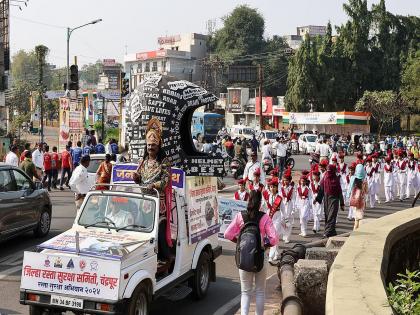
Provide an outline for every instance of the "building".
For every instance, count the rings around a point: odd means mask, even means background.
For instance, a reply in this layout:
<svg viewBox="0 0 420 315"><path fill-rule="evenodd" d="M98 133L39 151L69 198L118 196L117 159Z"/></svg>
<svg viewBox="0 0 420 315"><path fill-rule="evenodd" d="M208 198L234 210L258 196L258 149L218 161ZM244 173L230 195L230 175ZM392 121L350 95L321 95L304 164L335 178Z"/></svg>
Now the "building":
<svg viewBox="0 0 420 315"><path fill-rule="evenodd" d="M124 58L125 70L127 73L131 73L130 77L131 81L131 88L135 89L145 75L156 73L160 73L169 75L194 82L200 82L202 77L200 64L200 60L206 56L207 52L207 35L194 33L187 34L168 36L158 38L158 49L150 51L127 54Z"/></svg>
<svg viewBox="0 0 420 315"><path fill-rule="evenodd" d="M289 46L291 48L295 50L299 48L303 41L307 33L310 37L321 36L325 36L326 34L326 26L322 26L308 25L309 26L305 26L297 27L297 31L296 35L287 35L283 36L283 38Z"/></svg>

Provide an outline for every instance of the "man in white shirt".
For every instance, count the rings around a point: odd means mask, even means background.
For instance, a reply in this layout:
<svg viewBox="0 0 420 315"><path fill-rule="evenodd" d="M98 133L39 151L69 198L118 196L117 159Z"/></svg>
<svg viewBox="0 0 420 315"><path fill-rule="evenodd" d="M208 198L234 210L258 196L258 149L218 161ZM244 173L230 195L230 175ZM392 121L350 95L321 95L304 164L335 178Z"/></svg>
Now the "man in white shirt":
<svg viewBox="0 0 420 315"><path fill-rule="evenodd" d="M320 161L327 159L327 161L329 156L332 152L332 151L330 147L327 143L327 139L324 139L322 144L320 145L316 151L316 153L319 153L320 155Z"/></svg>
<svg viewBox="0 0 420 315"><path fill-rule="evenodd" d="M5 163L13 166L18 167L19 159L17 155L17 150L18 152L17 146L12 145L10 152L6 155Z"/></svg>
<svg viewBox="0 0 420 315"><path fill-rule="evenodd" d="M287 150L288 146L284 138L285 137L281 137L277 145L276 156L277 154L277 164L279 168L279 178L283 178L282 177L285 167L286 162Z"/></svg>
<svg viewBox="0 0 420 315"><path fill-rule="evenodd" d="M75 200L76 208L78 211L86 195L90 189L88 179L88 173L87 168L90 163L90 155L85 155L81 158L79 166L77 166L73 172L69 182L71 188L75 193Z"/></svg>
<svg viewBox="0 0 420 315"><path fill-rule="evenodd" d="M369 140L367 144L365 146L366 155L371 155L373 151L373 145L371 140Z"/></svg>
<svg viewBox="0 0 420 315"><path fill-rule="evenodd" d="M44 177L42 173L44 160L43 147L42 143L38 143L37 146L37 148L33 151L32 156L32 160L35 165L36 169L37 172L40 178Z"/></svg>
<svg viewBox="0 0 420 315"><path fill-rule="evenodd" d="M257 151L252 151L251 155L251 159L246 165L244 170L243 179L248 180L251 184L254 180L254 172L258 169L263 169L260 161L258 161L257 156ZM265 184L265 172L261 172L260 178L260 182L264 184Z"/></svg>

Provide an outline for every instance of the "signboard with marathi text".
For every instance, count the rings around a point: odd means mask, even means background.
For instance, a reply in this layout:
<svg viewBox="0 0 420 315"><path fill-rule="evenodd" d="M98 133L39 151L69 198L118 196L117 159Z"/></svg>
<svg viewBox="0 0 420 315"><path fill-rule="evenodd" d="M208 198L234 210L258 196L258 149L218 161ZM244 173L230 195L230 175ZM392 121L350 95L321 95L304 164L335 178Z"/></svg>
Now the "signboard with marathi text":
<svg viewBox="0 0 420 315"><path fill-rule="evenodd" d="M222 237L225 231L230 223L239 212L247 210L247 206L248 202L244 201L225 198L219 198L218 203L219 215L219 219L221 223L220 231L219 236Z"/></svg>
<svg viewBox="0 0 420 315"><path fill-rule="evenodd" d="M186 195L187 199L188 219L189 243L192 244L219 232L220 228L218 209L217 192L217 179L214 177L194 176L196 177L186 177L186 183L187 191Z"/></svg>
<svg viewBox="0 0 420 315"><path fill-rule="evenodd" d="M164 50L158 50L156 51L152 51L146 52L136 53L136 60L143 60L154 59L164 57L166 56L166 51Z"/></svg>
<svg viewBox="0 0 420 315"><path fill-rule="evenodd" d="M59 98L59 115L60 121L59 128L59 150L60 152L64 150L67 143L70 141L72 141L74 145L77 141L81 141L83 134L84 123L83 122L83 112L82 105L75 100L74 101L68 98Z"/></svg>
<svg viewBox="0 0 420 315"><path fill-rule="evenodd" d="M297 113L289 112L289 124L336 124L337 122L337 113L335 112L311 112Z"/></svg>
<svg viewBox="0 0 420 315"><path fill-rule="evenodd" d="M60 254L49 254L30 252L25 251L24 255L21 282L21 289L33 290L51 293L63 294L91 298L114 301L118 300L118 296L120 281L120 261L112 260L106 260L88 257Z"/></svg>

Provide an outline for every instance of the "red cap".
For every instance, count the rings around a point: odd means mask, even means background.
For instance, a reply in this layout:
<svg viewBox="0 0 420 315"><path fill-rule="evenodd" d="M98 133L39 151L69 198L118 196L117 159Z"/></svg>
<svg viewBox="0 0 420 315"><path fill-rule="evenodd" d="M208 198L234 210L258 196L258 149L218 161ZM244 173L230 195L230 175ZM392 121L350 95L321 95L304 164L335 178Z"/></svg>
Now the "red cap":
<svg viewBox="0 0 420 315"><path fill-rule="evenodd" d="M279 167L277 166L272 170L271 170L269 174L272 176L278 176L279 172Z"/></svg>
<svg viewBox="0 0 420 315"><path fill-rule="evenodd" d="M329 163L328 160L325 159L321 161L320 164L322 166L326 166L324 167L328 166Z"/></svg>
<svg viewBox="0 0 420 315"><path fill-rule="evenodd" d="M302 176L307 176L309 173L309 171L307 170L303 170L302 172Z"/></svg>
<svg viewBox="0 0 420 315"><path fill-rule="evenodd" d="M244 185L246 182L246 180L245 179L241 179L236 182L240 185Z"/></svg>
<svg viewBox="0 0 420 315"><path fill-rule="evenodd" d="M338 162L337 161L337 157L335 155L332 159L332 161Z"/></svg>
<svg viewBox="0 0 420 315"><path fill-rule="evenodd" d="M311 171L314 172L319 172L319 165L317 164L312 164L311 167Z"/></svg>
<svg viewBox="0 0 420 315"><path fill-rule="evenodd" d="M314 176L318 176L319 177L320 176L320 172L319 171L316 171L312 172L313 177Z"/></svg>
<svg viewBox="0 0 420 315"><path fill-rule="evenodd" d="M253 175L256 176L260 176L261 175L261 171L260 168L258 168L254 171Z"/></svg>
<svg viewBox="0 0 420 315"><path fill-rule="evenodd" d="M401 149L398 150L398 155L401 156L403 156L404 155L404 151Z"/></svg>
<svg viewBox="0 0 420 315"><path fill-rule="evenodd" d="M284 173L283 177L286 179L290 179L292 178L291 173L291 172L290 168L289 168L285 170Z"/></svg>
<svg viewBox="0 0 420 315"><path fill-rule="evenodd" d="M340 151L339 153L339 157L340 159L344 159L345 155L344 152Z"/></svg>
<svg viewBox="0 0 420 315"><path fill-rule="evenodd" d="M372 156L369 155L366 159L366 162L372 162Z"/></svg>
<svg viewBox="0 0 420 315"><path fill-rule="evenodd" d="M376 152L372 155L372 158L379 158L379 154L380 153Z"/></svg>
<svg viewBox="0 0 420 315"><path fill-rule="evenodd" d="M356 162L352 162L349 166L350 169L355 169L357 165L357 163Z"/></svg>
<svg viewBox="0 0 420 315"><path fill-rule="evenodd" d="M388 156L385 158L385 162L390 163L391 162L391 158L392 157Z"/></svg>
<svg viewBox="0 0 420 315"><path fill-rule="evenodd" d="M277 186L279 184L279 180L278 177L274 177L268 182L268 186L269 185Z"/></svg>
<svg viewBox="0 0 420 315"><path fill-rule="evenodd" d="M307 180L307 176L303 175L300 177L300 180Z"/></svg>
<svg viewBox="0 0 420 315"><path fill-rule="evenodd" d="M358 159L363 159L363 154L359 152L360 153L356 153L358 154L356 155Z"/></svg>
<svg viewBox="0 0 420 315"><path fill-rule="evenodd" d="M333 173L336 172L336 166L332 164L328 165L328 171L333 172Z"/></svg>

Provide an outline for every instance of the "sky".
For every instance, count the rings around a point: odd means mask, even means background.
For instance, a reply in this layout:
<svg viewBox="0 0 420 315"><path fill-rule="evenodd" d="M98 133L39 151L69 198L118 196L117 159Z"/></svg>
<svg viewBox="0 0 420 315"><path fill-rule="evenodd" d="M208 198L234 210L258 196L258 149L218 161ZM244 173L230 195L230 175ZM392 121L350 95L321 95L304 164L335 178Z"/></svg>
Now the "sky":
<svg viewBox="0 0 420 315"><path fill-rule="evenodd" d="M265 18L265 36L296 34L296 26L311 25L326 25L329 21L334 25L340 25L348 19L342 8L343 0L249 0L245 1L227 0L202 1L198 0L156 0L152 1L132 0L28 0L27 7L21 2L10 1L19 4L22 10L12 5L10 12L10 42L12 55L20 49L31 50L38 44L42 44L50 48L48 62L60 66L66 65L66 27L75 27L99 18L104 21L74 31L71 36L70 47L71 63L74 55L78 55L78 65L93 63L99 59L115 59L122 62L125 52L131 53L155 50L158 46L157 38L161 36L195 32L206 34L206 20L216 20L216 29L223 26L221 18L229 13L238 5L245 4L257 9ZM387 10L395 14L420 16L420 0L386 0ZM369 7L380 0L368 0Z"/></svg>

